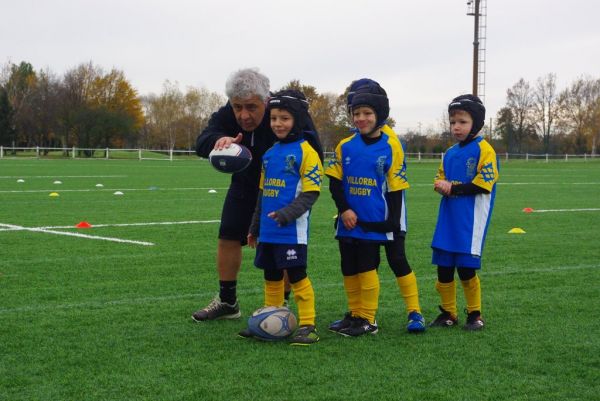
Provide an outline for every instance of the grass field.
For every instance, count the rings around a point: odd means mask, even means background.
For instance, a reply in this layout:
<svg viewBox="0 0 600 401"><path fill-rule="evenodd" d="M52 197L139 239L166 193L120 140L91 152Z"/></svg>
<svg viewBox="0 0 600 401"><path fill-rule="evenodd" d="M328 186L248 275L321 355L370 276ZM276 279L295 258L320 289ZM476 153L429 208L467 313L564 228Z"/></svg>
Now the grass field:
<svg viewBox="0 0 600 401"><path fill-rule="evenodd" d="M599 400L600 388L599 242L600 238L600 162L509 162L502 165L497 200L485 250L482 269L483 313L488 326L481 332L469 333L458 328L431 330L422 335L406 334L404 307L390 269L382 263L378 336L354 339L342 338L327 331L327 323L340 317L346 308L332 221L334 206L326 189L314 208L309 249L309 273L315 287L320 343L310 347L291 347L284 343L265 343L237 338L236 334L246 320L196 323L189 318L192 312L208 303L217 290L214 262L218 220L229 177L213 171L205 161L0 160L0 400L7 400L479 400ZM430 263L430 245L439 199L430 186L438 164L412 162L408 171L412 186L408 193L409 231L406 250L419 282L422 311L430 322L437 314L438 296L434 289L435 269ZM262 272L252 266L253 250L246 249L238 289L244 316L262 304ZM91 229L73 229L81 220L93 224ZM514 226L525 229L525 235L507 234ZM524 207L556 211L522 213ZM459 310L465 306L459 285ZM69 236L60 233L84 234L96 238Z"/></svg>

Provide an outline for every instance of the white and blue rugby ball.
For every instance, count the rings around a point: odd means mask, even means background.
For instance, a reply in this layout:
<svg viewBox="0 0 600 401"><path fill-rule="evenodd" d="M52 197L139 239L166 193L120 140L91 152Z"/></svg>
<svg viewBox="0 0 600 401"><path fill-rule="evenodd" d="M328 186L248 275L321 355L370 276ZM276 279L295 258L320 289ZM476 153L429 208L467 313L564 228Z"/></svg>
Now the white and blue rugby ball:
<svg viewBox="0 0 600 401"><path fill-rule="evenodd" d="M266 340L281 340L290 336L295 330L297 325L297 321L296 317L291 310L286 307L267 306L256 310L248 320L248 327L251 333L256 337Z"/></svg>
<svg viewBox="0 0 600 401"><path fill-rule="evenodd" d="M248 148L242 145L232 143L228 148L224 148L220 150L214 149L209 153L209 160L212 166L218 171L226 173L236 173L241 171L248 167L252 160L252 155Z"/></svg>

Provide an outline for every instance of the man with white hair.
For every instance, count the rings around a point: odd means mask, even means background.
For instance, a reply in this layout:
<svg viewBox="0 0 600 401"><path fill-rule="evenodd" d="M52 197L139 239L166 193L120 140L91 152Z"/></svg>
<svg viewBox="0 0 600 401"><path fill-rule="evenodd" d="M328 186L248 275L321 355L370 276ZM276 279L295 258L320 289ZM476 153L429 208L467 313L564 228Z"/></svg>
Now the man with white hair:
<svg viewBox="0 0 600 401"><path fill-rule="evenodd" d="M254 68L247 68L234 72L226 82L227 103L211 116L208 125L198 137L196 143L197 156L207 158L212 149L228 148L234 142L245 146L252 152L252 161L246 169L232 175L231 182L223 207L219 232L216 259L219 278L219 294L205 307L193 313L192 318L196 321L239 318L241 314L236 292L238 274L242 261L242 246L247 244L248 231L257 200L262 156L275 143L276 138L270 127L269 115L265 111L270 92L270 83L267 77ZM313 122L309 121L305 129L314 133L306 138L322 156L322 150Z"/></svg>

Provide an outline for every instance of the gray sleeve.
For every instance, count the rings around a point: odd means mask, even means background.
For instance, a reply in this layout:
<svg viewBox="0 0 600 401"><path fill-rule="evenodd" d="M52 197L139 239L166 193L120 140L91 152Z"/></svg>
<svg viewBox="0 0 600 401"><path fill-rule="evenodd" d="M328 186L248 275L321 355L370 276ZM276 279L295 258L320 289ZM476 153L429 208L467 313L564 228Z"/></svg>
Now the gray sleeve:
<svg viewBox="0 0 600 401"><path fill-rule="evenodd" d="M277 215L276 221L281 225L287 225L298 218L313 206L321 192L318 191L301 192L289 205L276 211Z"/></svg>
<svg viewBox="0 0 600 401"><path fill-rule="evenodd" d="M262 200L263 190L259 190L257 199L256 204L255 210L252 217L251 222L249 229L249 233L258 238L260 226L260 218L262 206Z"/></svg>

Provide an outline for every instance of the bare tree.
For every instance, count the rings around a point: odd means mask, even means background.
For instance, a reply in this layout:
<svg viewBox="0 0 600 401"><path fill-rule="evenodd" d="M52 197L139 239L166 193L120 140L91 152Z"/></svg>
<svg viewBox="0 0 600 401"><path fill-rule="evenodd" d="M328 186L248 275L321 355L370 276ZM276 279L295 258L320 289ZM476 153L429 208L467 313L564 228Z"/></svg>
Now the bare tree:
<svg viewBox="0 0 600 401"><path fill-rule="evenodd" d="M517 83L507 90L507 106L510 110L513 118L515 130L514 135L516 150L519 154L525 149L527 149L527 141L534 135L534 125L532 121L533 99L533 94L529 84L522 77Z"/></svg>
<svg viewBox="0 0 600 401"><path fill-rule="evenodd" d="M569 132L571 139L569 145L569 150L579 153L594 151L600 128L600 79L594 79L588 77L577 79L572 85L563 91L560 95L560 125Z"/></svg>
<svg viewBox="0 0 600 401"><path fill-rule="evenodd" d="M544 152L547 153L550 151L550 135L552 134L553 126L558 114L558 98L556 90L556 78L555 74L551 73L544 77L538 78L536 87L533 93L533 116L537 132L543 141Z"/></svg>

